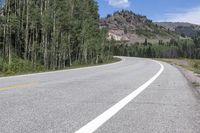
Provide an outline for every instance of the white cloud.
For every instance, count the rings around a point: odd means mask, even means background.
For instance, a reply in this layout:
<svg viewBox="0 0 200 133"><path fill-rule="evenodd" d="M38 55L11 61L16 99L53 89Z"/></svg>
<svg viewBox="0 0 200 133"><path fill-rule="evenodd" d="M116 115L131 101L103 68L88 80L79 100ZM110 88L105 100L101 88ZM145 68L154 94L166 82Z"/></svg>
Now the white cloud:
<svg viewBox="0 0 200 133"><path fill-rule="evenodd" d="M162 21L177 22L187 22L200 25L200 6L198 7L183 11L180 13L170 13L166 14L166 19Z"/></svg>
<svg viewBox="0 0 200 133"><path fill-rule="evenodd" d="M114 7L121 8L126 8L130 6L130 4L129 0L108 0L109 4L110 5Z"/></svg>

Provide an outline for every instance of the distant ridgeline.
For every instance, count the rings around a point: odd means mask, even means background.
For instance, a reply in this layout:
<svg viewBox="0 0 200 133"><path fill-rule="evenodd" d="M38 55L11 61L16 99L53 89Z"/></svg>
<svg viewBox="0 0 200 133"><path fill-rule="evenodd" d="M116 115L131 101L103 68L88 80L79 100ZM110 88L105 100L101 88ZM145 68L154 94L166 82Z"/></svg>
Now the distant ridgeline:
<svg viewBox="0 0 200 133"><path fill-rule="evenodd" d="M156 24L160 25L161 26L165 27L165 28L175 32L183 37L195 37L200 31L200 26L198 25L188 23L174 22L157 22Z"/></svg>

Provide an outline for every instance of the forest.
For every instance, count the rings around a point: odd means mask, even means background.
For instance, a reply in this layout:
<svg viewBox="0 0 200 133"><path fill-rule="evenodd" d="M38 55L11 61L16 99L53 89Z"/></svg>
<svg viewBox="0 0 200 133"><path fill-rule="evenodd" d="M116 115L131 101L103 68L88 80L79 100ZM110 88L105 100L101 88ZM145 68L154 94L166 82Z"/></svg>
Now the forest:
<svg viewBox="0 0 200 133"><path fill-rule="evenodd" d="M98 3L94 0L5 0L0 9L0 71L8 73L26 71L36 71L64 69L65 68L70 67L75 64L96 64L108 61L112 59L111 53L106 45L107 41L106 39L107 33L105 29L99 29L99 24Z"/></svg>
<svg viewBox="0 0 200 133"><path fill-rule="evenodd" d="M158 42L153 44L148 42L148 39L145 39L144 43L138 43L132 44L125 42L116 42L113 40L112 39L113 44L117 44L116 45L112 45L111 50L111 51L114 55L123 56L141 57L152 58L183 58L196 59L200 59L200 34L199 34L195 36L196 37L185 39L177 39L179 40L172 39L168 42L163 42L162 40L158 40Z"/></svg>

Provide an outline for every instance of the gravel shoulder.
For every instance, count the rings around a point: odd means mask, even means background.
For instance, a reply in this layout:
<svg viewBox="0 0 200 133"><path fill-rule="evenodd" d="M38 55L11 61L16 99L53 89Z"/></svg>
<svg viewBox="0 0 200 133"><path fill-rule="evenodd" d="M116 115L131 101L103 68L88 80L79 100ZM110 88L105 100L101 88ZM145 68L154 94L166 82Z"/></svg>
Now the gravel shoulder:
<svg viewBox="0 0 200 133"><path fill-rule="evenodd" d="M199 94L200 96L200 74L199 72L200 70L197 66L197 68L193 66L196 66L195 62L196 64L196 62L200 62L200 60L196 60L180 59L158 59L160 60L168 63L178 68L186 78L192 85ZM197 65L198 67L198 64Z"/></svg>

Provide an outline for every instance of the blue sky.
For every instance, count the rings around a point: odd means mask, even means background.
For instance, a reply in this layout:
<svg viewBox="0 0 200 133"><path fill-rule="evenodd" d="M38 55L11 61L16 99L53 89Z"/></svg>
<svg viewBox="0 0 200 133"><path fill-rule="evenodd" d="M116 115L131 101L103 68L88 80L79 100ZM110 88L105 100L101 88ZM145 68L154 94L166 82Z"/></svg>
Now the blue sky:
<svg viewBox="0 0 200 133"><path fill-rule="evenodd" d="M108 14L112 14L112 13L117 10L126 9L131 10L138 14L145 15L154 21L163 21L182 22L188 22L196 24L200 24L200 0L97 0L98 2L100 11L99 12L102 18Z"/></svg>
<svg viewBox="0 0 200 133"><path fill-rule="evenodd" d="M99 12L101 16L101 17L105 17L107 14L111 14L115 11L123 9L126 9L134 11L135 13L147 16L150 19L154 21L162 21L181 22L187 22L191 23L198 24L200 25L200 0L97 0L99 5ZM2 1L4 0L0 0L0 4Z"/></svg>

